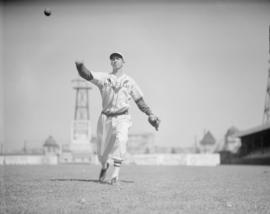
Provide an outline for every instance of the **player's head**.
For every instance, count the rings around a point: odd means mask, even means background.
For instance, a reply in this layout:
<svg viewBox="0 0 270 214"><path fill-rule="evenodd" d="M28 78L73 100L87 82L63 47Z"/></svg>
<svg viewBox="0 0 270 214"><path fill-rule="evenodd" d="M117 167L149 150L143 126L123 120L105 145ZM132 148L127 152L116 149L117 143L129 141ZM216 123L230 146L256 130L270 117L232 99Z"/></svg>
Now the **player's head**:
<svg viewBox="0 0 270 214"><path fill-rule="evenodd" d="M110 56L111 66L112 64L113 69L118 69L122 68L124 63L125 63L124 60L123 56L119 53L112 53Z"/></svg>

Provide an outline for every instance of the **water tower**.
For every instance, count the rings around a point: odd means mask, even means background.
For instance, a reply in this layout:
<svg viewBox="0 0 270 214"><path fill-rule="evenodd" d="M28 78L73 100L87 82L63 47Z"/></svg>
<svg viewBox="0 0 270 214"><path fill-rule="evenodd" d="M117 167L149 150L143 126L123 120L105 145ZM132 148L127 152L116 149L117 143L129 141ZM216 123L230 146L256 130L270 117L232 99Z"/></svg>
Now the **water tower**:
<svg viewBox="0 0 270 214"><path fill-rule="evenodd" d="M71 132L71 136L70 149L72 153L92 153L93 151L91 140L92 136L91 129L90 117L89 104L89 90L91 90L91 88L88 82L84 80L80 79L74 79L76 80L72 80L73 89L75 89L75 105L74 118L72 122Z"/></svg>

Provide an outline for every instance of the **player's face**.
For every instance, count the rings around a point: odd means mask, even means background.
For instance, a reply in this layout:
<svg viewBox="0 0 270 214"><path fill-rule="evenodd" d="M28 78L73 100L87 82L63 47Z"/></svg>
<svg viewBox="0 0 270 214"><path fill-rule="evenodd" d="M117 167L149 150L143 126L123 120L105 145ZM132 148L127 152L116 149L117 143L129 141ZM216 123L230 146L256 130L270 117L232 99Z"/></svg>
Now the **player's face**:
<svg viewBox="0 0 270 214"><path fill-rule="evenodd" d="M118 69L122 68L124 63L122 58L117 57L113 57L111 60L111 64L113 68L114 69Z"/></svg>

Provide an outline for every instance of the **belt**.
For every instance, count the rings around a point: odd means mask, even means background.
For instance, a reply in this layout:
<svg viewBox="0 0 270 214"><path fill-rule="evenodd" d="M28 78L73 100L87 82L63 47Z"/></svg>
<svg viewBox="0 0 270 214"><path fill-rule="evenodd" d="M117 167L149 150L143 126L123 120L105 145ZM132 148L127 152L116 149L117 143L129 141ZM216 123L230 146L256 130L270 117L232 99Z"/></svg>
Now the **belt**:
<svg viewBox="0 0 270 214"><path fill-rule="evenodd" d="M125 115L128 114L128 110L126 110L122 112L113 112L115 113L111 112L106 112L102 111L102 114L106 115L108 117L116 117L121 115Z"/></svg>

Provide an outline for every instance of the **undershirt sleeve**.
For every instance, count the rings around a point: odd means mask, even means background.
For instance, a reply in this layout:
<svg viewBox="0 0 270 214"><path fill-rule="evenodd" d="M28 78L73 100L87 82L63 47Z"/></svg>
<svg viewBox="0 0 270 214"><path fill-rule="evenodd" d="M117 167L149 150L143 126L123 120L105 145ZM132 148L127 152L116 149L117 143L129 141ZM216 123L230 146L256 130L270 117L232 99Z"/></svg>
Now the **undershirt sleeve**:
<svg viewBox="0 0 270 214"><path fill-rule="evenodd" d="M91 82L96 85L96 86L101 87L103 86L106 79L106 74L101 72L92 72L87 69L84 64L76 64L76 66L80 76L86 80L90 81Z"/></svg>
<svg viewBox="0 0 270 214"><path fill-rule="evenodd" d="M93 75L92 74L84 65L85 64L76 64L76 66L80 76L86 80L91 81L93 79Z"/></svg>
<svg viewBox="0 0 270 214"><path fill-rule="evenodd" d="M140 98L137 100L135 102L140 110L145 113L145 114L149 116L149 115L153 114L150 108L145 102L142 96L141 98Z"/></svg>

